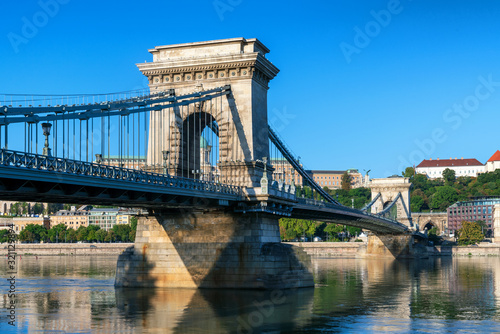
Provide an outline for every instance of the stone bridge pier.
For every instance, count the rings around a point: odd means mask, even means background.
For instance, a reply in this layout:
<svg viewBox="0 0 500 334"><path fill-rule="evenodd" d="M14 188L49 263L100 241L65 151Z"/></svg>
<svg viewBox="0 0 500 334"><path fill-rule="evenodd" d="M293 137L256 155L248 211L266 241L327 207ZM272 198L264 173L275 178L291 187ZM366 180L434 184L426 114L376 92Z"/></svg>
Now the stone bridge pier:
<svg viewBox="0 0 500 334"><path fill-rule="evenodd" d="M396 201L387 214L401 223L407 226L409 230L403 234L382 234L370 233L368 239L367 254L369 255L399 258L412 258L425 256L425 251L423 247L424 241L415 238L414 233L418 230L412 219L410 209L410 193L411 185L409 178L399 177L390 177L388 178L373 179L369 182L373 198L379 196L378 200L372 205L371 213L376 214L381 212Z"/></svg>
<svg viewBox="0 0 500 334"><path fill-rule="evenodd" d="M119 257L115 285L119 287L166 287L211 288L278 289L315 286L310 269L310 257L300 248L281 243L278 222L276 216L260 213L241 214L216 210L185 213L173 212L165 212L154 215L139 217L135 245Z"/></svg>

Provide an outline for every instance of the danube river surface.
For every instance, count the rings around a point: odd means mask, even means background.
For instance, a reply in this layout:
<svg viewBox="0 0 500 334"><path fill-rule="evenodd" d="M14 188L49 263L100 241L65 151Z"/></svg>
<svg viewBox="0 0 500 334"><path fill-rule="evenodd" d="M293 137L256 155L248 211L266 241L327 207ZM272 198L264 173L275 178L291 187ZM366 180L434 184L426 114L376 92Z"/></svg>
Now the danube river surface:
<svg viewBox="0 0 500 334"><path fill-rule="evenodd" d="M500 333L500 257L444 258L415 261L397 261L374 259L314 259L313 264L316 288L281 291L198 290L186 289L140 289L118 290L113 287L116 262L116 257L61 256L45 257L24 256L16 259L15 296L8 297L10 285L6 258L0 262L2 304L0 333L248 333ZM15 328L8 323L9 303L15 300Z"/></svg>

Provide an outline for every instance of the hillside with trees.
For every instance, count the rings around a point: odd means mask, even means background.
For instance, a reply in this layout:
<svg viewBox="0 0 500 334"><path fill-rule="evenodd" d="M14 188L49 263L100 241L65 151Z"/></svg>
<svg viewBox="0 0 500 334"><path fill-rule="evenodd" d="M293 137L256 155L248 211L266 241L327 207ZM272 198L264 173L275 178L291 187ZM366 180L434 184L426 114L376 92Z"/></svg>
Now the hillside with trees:
<svg viewBox="0 0 500 334"><path fill-rule="evenodd" d="M411 212L427 212L431 210L438 211L445 211L449 206L458 201L463 201L467 200L471 197L492 196L500 196L500 169L493 172L480 174L477 178L473 177L463 176L456 177L455 171L446 168L443 172L443 178L435 179L429 179L426 175L420 174L415 174L413 167L407 167L402 176L409 177L413 185L410 195L411 197Z"/></svg>

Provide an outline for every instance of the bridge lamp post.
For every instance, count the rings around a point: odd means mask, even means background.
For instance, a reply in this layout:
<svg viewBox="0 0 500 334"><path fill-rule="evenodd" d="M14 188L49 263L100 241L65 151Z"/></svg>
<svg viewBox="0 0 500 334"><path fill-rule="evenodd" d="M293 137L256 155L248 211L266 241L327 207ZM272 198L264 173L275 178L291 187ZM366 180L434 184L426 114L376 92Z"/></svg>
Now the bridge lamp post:
<svg viewBox="0 0 500 334"><path fill-rule="evenodd" d="M197 176L198 174L200 179L201 179L201 175L199 170L194 170L193 168L192 173L195 180L199 178Z"/></svg>
<svg viewBox="0 0 500 334"><path fill-rule="evenodd" d="M45 142L43 150L43 155L47 156L51 156L51 149L49 148L49 144L48 137L50 134L50 132L52 125L51 123L43 123L41 124L42 126L43 134L45 137Z"/></svg>
<svg viewBox="0 0 500 334"><path fill-rule="evenodd" d="M167 164L168 157L170 152L167 150L163 150L162 152L163 158L163 162L164 174L168 175L168 171Z"/></svg>

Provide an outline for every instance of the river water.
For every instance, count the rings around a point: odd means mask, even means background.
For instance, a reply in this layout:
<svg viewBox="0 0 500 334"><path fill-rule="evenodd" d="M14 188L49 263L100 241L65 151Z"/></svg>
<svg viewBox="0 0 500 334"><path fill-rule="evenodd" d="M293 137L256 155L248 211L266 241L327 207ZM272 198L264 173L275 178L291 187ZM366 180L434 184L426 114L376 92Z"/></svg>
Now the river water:
<svg viewBox="0 0 500 334"><path fill-rule="evenodd" d="M113 285L117 257L87 257L81 256L43 257L24 256L16 260L17 270L14 297L9 299L10 284L6 259L0 262L2 304L0 333L404 333L500 333L500 257L441 258L416 261L398 261L375 259L314 259L313 264L316 288L292 290L257 291L170 289L141 289L115 290ZM8 324L9 304L13 299L15 303L15 327Z"/></svg>

